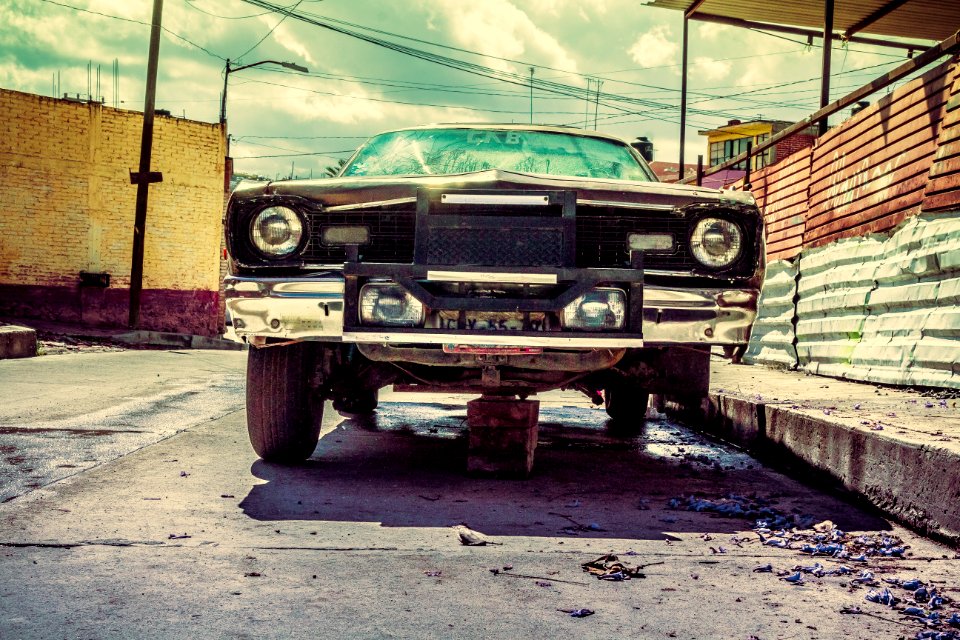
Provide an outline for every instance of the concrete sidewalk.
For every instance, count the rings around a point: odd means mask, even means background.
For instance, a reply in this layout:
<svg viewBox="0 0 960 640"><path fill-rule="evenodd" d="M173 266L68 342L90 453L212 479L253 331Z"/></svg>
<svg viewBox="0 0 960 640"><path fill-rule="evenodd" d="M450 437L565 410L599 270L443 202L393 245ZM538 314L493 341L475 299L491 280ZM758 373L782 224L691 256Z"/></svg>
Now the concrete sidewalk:
<svg viewBox="0 0 960 640"><path fill-rule="evenodd" d="M68 336L80 339L104 341L128 347L157 347L199 349L232 350L246 350L246 345L224 337L213 337L189 334L122 328L94 327L36 319L27 319L0 317L0 327L6 324L34 330L39 334Z"/></svg>
<svg viewBox="0 0 960 640"><path fill-rule="evenodd" d="M788 455L832 476L887 513L919 531L945 540L955 545L960 544L960 399L930 397L913 390L902 390L758 366L737 365L715 359L711 368L711 388L708 404L699 409L708 431L764 455Z"/></svg>

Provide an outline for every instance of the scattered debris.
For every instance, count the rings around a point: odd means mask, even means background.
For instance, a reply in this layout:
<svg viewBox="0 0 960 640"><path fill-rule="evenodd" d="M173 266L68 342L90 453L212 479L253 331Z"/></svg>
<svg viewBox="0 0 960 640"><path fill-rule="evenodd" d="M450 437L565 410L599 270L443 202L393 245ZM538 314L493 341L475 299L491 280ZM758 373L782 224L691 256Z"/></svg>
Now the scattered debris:
<svg viewBox="0 0 960 640"><path fill-rule="evenodd" d="M802 572L798 571L791 575L781 578L783 580L789 583L796 585L802 585L804 582Z"/></svg>
<svg viewBox="0 0 960 640"><path fill-rule="evenodd" d="M622 581L637 578L646 578L645 574L640 570L646 567L661 564L664 562L658 562L632 567L620 561L616 555L612 554L606 554L592 561L586 562L581 564L582 570L602 580L613 581Z"/></svg>
<svg viewBox="0 0 960 640"><path fill-rule="evenodd" d="M864 598L868 601L892 607L899 603L900 599L895 596L885 587L881 593L874 590L869 591Z"/></svg>
<svg viewBox="0 0 960 640"><path fill-rule="evenodd" d="M549 583L550 582L560 582L568 584L572 584L586 586L586 583L576 581L564 580L557 578L548 578L541 576L529 575L507 572L502 572L501 569L495 568L490 568L489 571L495 576L503 576L524 579L532 579L538 581L538 586L544 586L539 584L539 582Z"/></svg>
<svg viewBox="0 0 960 640"><path fill-rule="evenodd" d="M438 570L436 571L426 571L425 570L424 575L428 577L441 577L442 573L443 572Z"/></svg>
<svg viewBox="0 0 960 640"><path fill-rule="evenodd" d="M795 514L788 516L773 507L769 500L762 499L755 495L743 496L736 494L730 494L725 498L712 500L691 495L687 497L672 498L667 505L669 509L713 513L723 517L740 518L751 520L764 519L768 527L777 528L795 527L803 529L808 528L814 524L814 518L807 516L803 517Z"/></svg>
<svg viewBox="0 0 960 640"><path fill-rule="evenodd" d="M566 527L561 531L568 535L576 535L577 532L601 532L606 531L598 523L594 522L588 524L584 524L576 520L569 515L556 512L548 512L548 514L568 520L575 526L573 527Z"/></svg>
<svg viewBox="0 0 960 640"><path fill-rule="evenodd" d="M585 608L580 608L578 609L558 609L558 611L566 613L570 615L570 617L581 618L591 616L595 614L595 611Z"/></svg>
<svg viewBox="0 0 960 640"><path fill-rule="evenodd" d="M193 537L185 533L183 534L169 534L168 537L169 540L186 539Z"/></svg>

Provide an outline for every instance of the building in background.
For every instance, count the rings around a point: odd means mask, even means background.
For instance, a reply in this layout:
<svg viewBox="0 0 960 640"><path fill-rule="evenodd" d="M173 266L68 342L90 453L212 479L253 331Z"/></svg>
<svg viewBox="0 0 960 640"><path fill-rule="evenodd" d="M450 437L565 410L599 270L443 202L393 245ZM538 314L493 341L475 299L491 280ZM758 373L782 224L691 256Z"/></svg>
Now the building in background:
<svg viewBox="0 0 960 640"><path fill-rule="evenodd" d="M100 102L57 99L0 88L0 229L0 315L19 318L37 318L94 326L126 326L128 315L136 188L129 175L138 168L143 113L109 107ZM226 144L223 126L157 114L154 130L152 170L162 172L162 181L151 186L146 226L141 317L142 329L214 336L222 326L220 275Z"/></svg>
<svg viewBox="0 0 960 640"><path fill-rule="evenodd" d="M795 123L784 121L763 119L744 122L737 120L730 120L727 125L710 130L697 132L706 137L708 146L705 166L716 166L746 151L749 143L754 147ZM812 146L817 136L816 126L812 126L807 130L789 137L754 157L750 168L754 170L775 164L798 150ZM738 166L741 171L746 168Z"/></svg>
<svg viewBox="0 0 960 640"><path fill-rule="evenodd" d="M654 161L649 163L650 167L661 182L674 183L684 179L696 179L696 164L684 164L683 176L679 176L679 165L675 162Z"/></svg>
<svg viewBox="0 0 960 640"><path fill-rule="evenodd" d="M707 152L705 167L717 166L747 151L749 145L755 147L794 123L786 121L760 119L747 122L732 119L724 126L697 133L707 137ZM817 126L812 126L806 130L791 136L751 158L751 171L754 172L765 167L774 165L795 152L812 146L817 137ZM745 174L745 163L741 162L735 167L712 173L704 178L702 185L713 188L725 188L739 181Z"/></svg>

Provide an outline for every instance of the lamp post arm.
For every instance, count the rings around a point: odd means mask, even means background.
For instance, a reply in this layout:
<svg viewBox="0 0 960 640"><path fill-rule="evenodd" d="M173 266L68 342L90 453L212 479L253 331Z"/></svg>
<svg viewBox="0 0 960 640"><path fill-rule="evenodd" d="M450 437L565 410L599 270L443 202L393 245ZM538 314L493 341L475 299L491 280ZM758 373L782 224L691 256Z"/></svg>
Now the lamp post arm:
<svg viewBox="0 0 960 640"><path fill-rule="evenodd" d="M224 77L224 85L221 99L220 122L222 125L226 120L227 91L229 75L234 72L266 64L274 64L289 69L303 73L310 73L306 67L295 63L272 60L264 60L253 63L235 67L231 67L230 61L228 58L225 62Z"/></svg>

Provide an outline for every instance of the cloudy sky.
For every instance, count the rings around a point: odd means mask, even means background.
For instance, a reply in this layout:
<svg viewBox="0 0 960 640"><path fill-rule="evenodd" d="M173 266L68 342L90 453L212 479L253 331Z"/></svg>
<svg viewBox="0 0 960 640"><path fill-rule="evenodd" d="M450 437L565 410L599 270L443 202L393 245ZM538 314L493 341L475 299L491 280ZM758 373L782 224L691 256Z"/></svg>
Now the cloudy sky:
<svg viewBox="0 0 960 640"><path fill-rule="evenodd" d="M229 76L228 124L236 170L270 176L309 176L347 156L365 137L383 130L432 122L528 122L530 118L530 66L534 69L533 117L536 122L585 126L629 138L644 135L655 141L657 159L675 161L678 155L681 13L647 7L642 0L346 0L165 0L156 107L194 120L217 122L226 58L243 65L265 60L289 61L310 69L306 75L269 64L236 72ZM41 94L97 94L97 69L100 95L107 104L142 111L152 4L151 0L4 0L0 5L0 87ZM690 107L685 154L689 163L706 149L697 131L723 125L729 118L799 120L818 106L820 49L800 39L695 22L691 24ZM860 45L834 46L834 98L903 62L903 53ZM297 14L285 17L269 7L282 6ZM114 92L114 60L120 70Z"/></svg>

